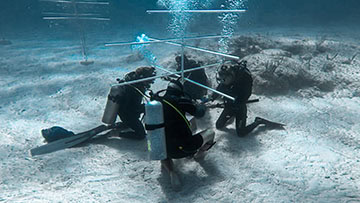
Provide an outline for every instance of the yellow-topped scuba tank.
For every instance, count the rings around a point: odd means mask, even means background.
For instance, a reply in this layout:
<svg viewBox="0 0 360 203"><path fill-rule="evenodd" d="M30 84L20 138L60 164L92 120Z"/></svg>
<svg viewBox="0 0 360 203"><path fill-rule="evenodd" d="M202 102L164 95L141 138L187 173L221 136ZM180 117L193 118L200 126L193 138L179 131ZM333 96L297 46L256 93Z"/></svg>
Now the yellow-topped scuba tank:
<svg viewBox="0 0 360 203"><path fill-rule="evenodd" d="M163 110L163 106L161 102L154 100L150 101L148 101L145 106L145 127L147 131L147 140L148 144L149 158L152 160L163 160L167 158L166 141L165 134L164 119Z"/></svg>
<svg viewBox="0 0 360 203"><path fill-rule="evenodd" d="M121 90L122 92L122 87L120 86L112 86L109 92L106 105L102 119L102 122L110 125L115 123L117 115L119 108L119 104L115 102L115 97L120 94Z"/></svg>

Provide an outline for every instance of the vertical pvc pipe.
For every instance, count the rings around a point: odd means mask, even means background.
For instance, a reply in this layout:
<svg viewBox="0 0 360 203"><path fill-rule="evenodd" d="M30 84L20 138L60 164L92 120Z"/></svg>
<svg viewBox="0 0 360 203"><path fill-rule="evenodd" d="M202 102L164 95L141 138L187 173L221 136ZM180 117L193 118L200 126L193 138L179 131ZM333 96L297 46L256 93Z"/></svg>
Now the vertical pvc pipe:
<svg viewBox="0 0 360 203"><path fill-rule="evenodd" d="M183 85L185 81L184 76L184 49L185 51L184 42L184 36L182 37L181 52L181 82Z"/></svg>

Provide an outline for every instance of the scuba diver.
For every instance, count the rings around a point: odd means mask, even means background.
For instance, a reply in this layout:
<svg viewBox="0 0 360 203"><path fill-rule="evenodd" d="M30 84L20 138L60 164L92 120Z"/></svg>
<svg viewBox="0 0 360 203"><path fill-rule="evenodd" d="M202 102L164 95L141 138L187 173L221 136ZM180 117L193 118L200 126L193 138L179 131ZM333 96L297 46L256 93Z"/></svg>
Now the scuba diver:
<svg viewBox="0 0 360 203"><path fill-rule="evenodd" d="M210 129L205 130L193 135L190 124L185 116L186 112L198 118L205 116L206 106L204 105L198 105L184 93L184 88L180 81L176 80L171 80L168 85L165 94L162 96L155 95L155 99L163 103L164 121L166 142L167 156L166 160L161 160L161 164L164 169L166 169L170 176L172 186L176 189L179 189L180 185L180 181L174 170L174 165L172 159L178 159L187 157L194 158L198 160L203 159L206 151L210 149L215 144L214 140L215 132Z"/></svg>
<svg viewBox="0 0 360 203"><path fill-rule="evenodd" d="M184 87L184 91L188 94L194 99L200 99L204 97L207 93L207 90L197 85L195 85L189 82L185 81L183 85ZM209 80L206 74L204 69L200 69L193 71L184 73L184 77L199 83L206 86L209 86ZM200 64L194 60L189 59L185 54L184 57L184 70L192 69L193 68L199 67L202 65ZM175 59L177 63L177 71L181 71L181 55L175 57Z"/></svg>
<svg viewBox="0 0 360 203"><path fill-rule="evenodd" d="M243 60L235 63L226 63L222 65L218 71L217 76L217 80L219 84L217 90L235 98L235 101L228 98L223 97L224 103L224 108L222 112L216 122L216 128L221 129L227 125L231 120L235 118L235 122L236 132L238 136L242 137L253 131L255 128L261 124L263 124L268 127L278 128L279 127L283 127L283 124L275 123L259 117L256 117L254 122L249 125L246 125L247 117L247 104L248 100L252 93L252 89L253 81L252 76L247 66L247 61ZM213 101L218 98L219 94L214 93L210 96L210 100Z"/></svg>
<svg viewBox="0 0 360 203"><path fill-rule="evenodd" d="M118 114L123 126L120 127L110 132L110 136L117 136L125 138L134 139L140 140L145 138L146 134L144 126L140 119L140 115L145 112L145 107L142 101L146 91L149 89L154 80L150 80L127 85L117 86L112 87L108 96L107 102L102 121L107 124L113 124L115 121ZM120 83L127 82L154 76L156 75L155 68L153 67L140 67L135 70L126 74L123 79L116 79ZM130 128L130 131L120 131L127 127Z"/></svg>

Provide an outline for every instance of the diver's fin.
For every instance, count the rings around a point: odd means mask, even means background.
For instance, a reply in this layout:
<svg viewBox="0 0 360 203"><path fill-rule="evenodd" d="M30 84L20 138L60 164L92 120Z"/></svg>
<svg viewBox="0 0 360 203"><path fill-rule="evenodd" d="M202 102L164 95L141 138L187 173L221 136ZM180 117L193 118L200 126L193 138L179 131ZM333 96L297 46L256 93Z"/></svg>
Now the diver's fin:
<svg viewBox="0 0 360 203"><path fill-rule="evenodd" d="M89 139L90 137L83 134L79 134L81 135L77 135L70 137L58 140L32 149L30 151L31 156L33 156L45 154L53 152L67 148L74 146L83 142Z"/></svg>
<svg viewBox="0 0 360 203"><path fill-rule="evenodd" d="M273 129L284 129L285 124L275 122L264 119L265 118L256 117L255 120L255 122L258 122L265 125L267 127Z"/></svg>
<svg viewBox="0 0 360 203"><path fill-rule="evenodd" d="M45 154L72 147L79 144L84 142L90 139L99 133L109 129L115 128L122 124L123 123L115 123L117 124L107 126L103 125L101 125L88 131L81 133L75 135L70 137L54 141L44 145L34 148L30 150L30 154L33 156Z"/></svg>

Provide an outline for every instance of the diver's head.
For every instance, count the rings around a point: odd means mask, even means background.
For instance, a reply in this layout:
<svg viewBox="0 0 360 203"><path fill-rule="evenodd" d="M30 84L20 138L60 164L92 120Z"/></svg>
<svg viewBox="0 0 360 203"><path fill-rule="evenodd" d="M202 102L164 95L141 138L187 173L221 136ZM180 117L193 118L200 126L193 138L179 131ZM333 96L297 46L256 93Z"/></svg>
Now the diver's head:
<svg viewBox="0 0 360 203"><path fill-rule="evenodd" d="M155 76L156 74L155 68L153 67L139 67L134 71L127 73L124 78L125 81L132 81L146 78ZM145 88L150 88L151 84L154 83L154 79L150 80L149 80L142 82L137 83L134 85L138 86L142 86Z"/></svg>
<svg viewBox="0 0 360 203"><path fill-rule="evenodd" d="M180 95L181 93L181 96L184 92L183 84L178 80L170 80L170 81L167 87L167 93L168 91L174 94L178 94Z"/></svg>
<svg viewBox="0 0 360 203"><path fill-rule="evenodd" d="M219 69L217 73L216 80L219 81L217 82L225 85L229 85L234 82L235 78L235 73L231 64L223 64Z"/></svg>
<svg viewBox="0 0 360 203"><path fill-rule="evenodd" d="M237 67L238 65L237 69L240 71L238 72L243 72L247 67L247 61L245 60L240 60L242 61L237 61Z"/></svg>
<svg viewBox="0 0 360 203"><path fill-rule="evenodd" d="M247 61L245 60L241 60L243 61L233 61L224 63L218 70L216 79L217 79L218 82L223 84L228 85L232 83L237 79L238 79L242 78L247 66Z"/></svg>
<svg viewBox="0 0 360 203"><path fill-rule="evenodd" d="M156 75L156 72L154 67L140 67L136 69L135 72L139 80L140 79L146 78L148 77L152 77Z"/></svg>
<svg viewBox="0 0 360 203"><path fill-rule="evenodd" d="M175 61L179 64L181 64L181 61L182 55L178 55L175 57ZM186 55L184 53L183 58L184 56L184 63L187 63L188 61L188 59Z"/></svg>

